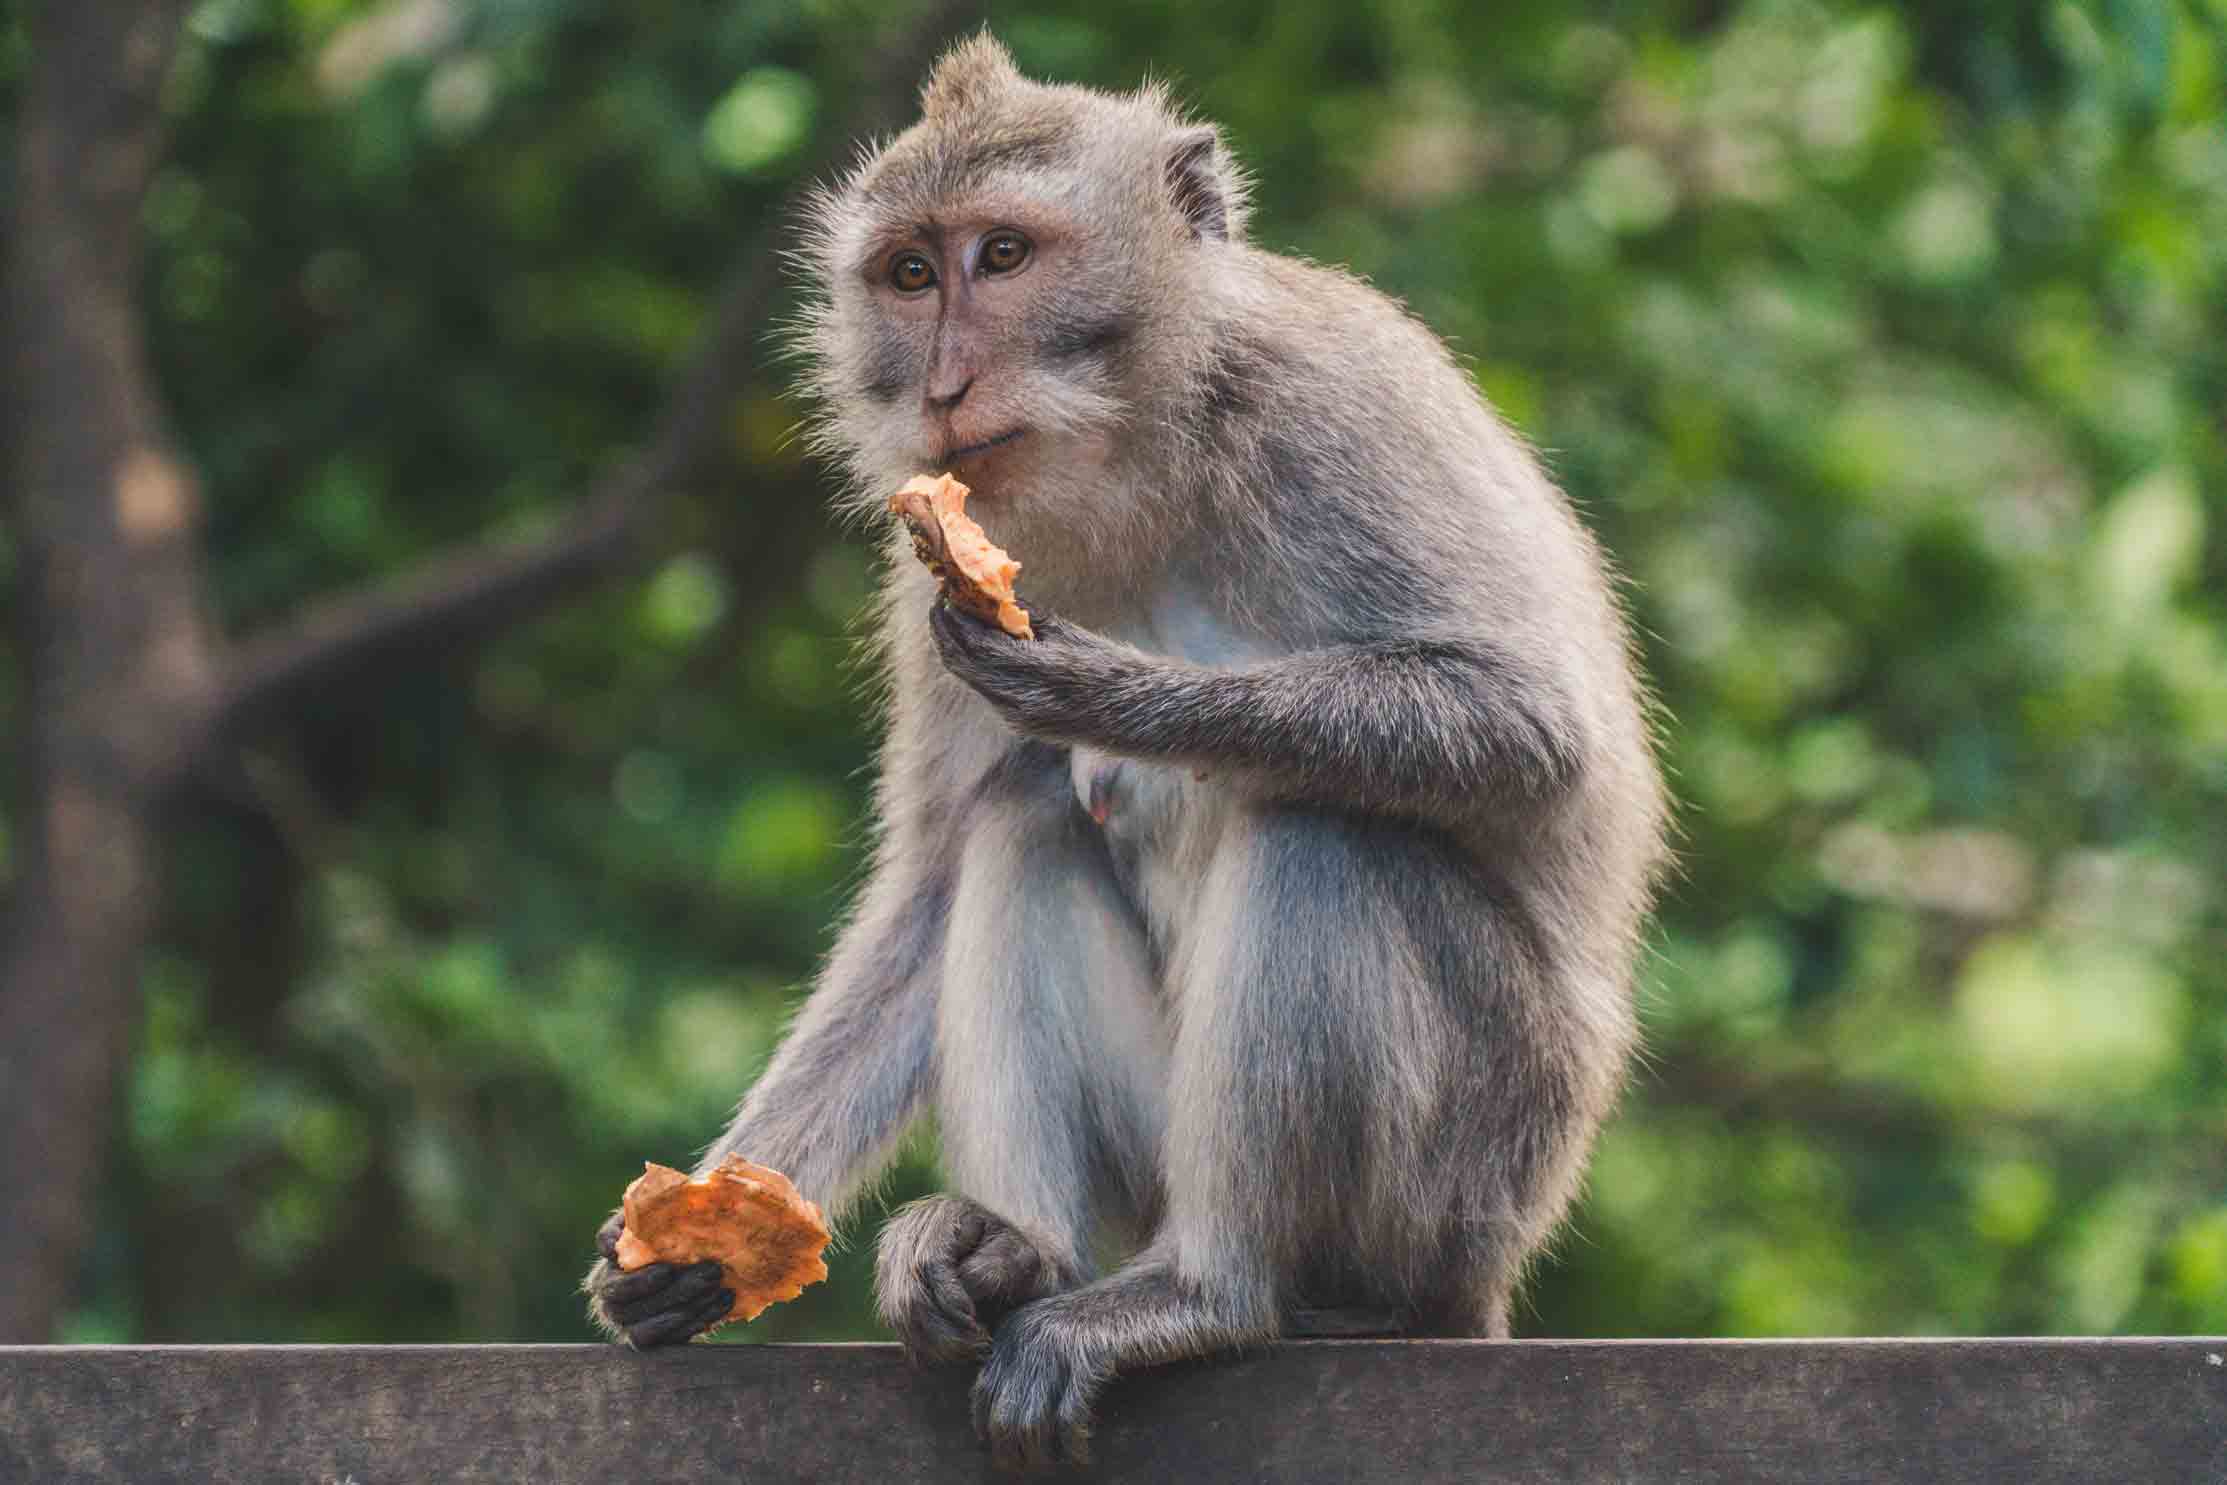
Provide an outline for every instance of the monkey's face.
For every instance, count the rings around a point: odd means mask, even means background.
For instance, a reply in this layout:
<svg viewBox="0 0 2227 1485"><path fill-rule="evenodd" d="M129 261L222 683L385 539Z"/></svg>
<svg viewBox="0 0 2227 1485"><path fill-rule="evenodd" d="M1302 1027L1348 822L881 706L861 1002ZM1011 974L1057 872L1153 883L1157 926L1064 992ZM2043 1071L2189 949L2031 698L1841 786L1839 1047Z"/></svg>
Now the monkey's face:
<svg viewBox="0 0 2227 1485"><path fill-rule="evenodd" d="M987 502L1026 496L1052 468L1071 477L1100 456L1132 410L1130 350L1142 323L1139 264L1051 178L1039 175L909 204L909 210L869 213L832 288L822 336L823 382L840 441L869 478L887 482L918 471L951 471Z"/></svg>
<svg viewBox="0 0 2227 1485"><path fill-rule="evenodd" d="M804 344L820 404L819 445L851 465L860 511L878 510L888 491L912 473L950 471L971 486L999 540L1102 548L1140 516L1139 502L1106 500L1105 471L1182 423L1179 409L1205 353L1211 262L1237 238L1243 194L1212 130L1183 122L1157 91L1118 96L1026 82L992 44L960 49L924 90L922 121L865 160L844 184L818 201L805 262L819 282ZM1031 573L1043 580L1049 554L1038 547Z"/></svg>
<svg viewBox="0 0 2227 1485"><path fill-rule="evenodd" d="M1114 355L1133 321L1118 305L1118 269L1084 225L1016 192L962 203L879 240L867 274L868 328L877 374L869 392L887 395L910 423L917 467L952 471L993 499L1011 475L1101 436L1124 412Z"/></svg>

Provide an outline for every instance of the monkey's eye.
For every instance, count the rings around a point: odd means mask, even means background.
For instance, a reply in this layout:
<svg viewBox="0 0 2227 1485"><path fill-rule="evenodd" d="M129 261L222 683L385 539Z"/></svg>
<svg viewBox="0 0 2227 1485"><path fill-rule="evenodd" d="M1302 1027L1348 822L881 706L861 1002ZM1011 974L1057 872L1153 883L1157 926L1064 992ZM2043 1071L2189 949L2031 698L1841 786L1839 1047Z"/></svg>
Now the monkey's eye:
<svg viewBox="0 0 2227 1485"><path fill-rule="evenodd" d="M1021 267L1028 259L1032 248L1027 239L1013 231L999 231L985 239L980 260L982 271L987 274L1011 273Z"/></svg>
<svg viewBox="0 0 2227 1485"><path fill-rule="evenodd" d="M919 253L907 252L899 255L891 262L890 282L899 292L908 294L921 292L936 283L936 273L926 258Z"/></svg>

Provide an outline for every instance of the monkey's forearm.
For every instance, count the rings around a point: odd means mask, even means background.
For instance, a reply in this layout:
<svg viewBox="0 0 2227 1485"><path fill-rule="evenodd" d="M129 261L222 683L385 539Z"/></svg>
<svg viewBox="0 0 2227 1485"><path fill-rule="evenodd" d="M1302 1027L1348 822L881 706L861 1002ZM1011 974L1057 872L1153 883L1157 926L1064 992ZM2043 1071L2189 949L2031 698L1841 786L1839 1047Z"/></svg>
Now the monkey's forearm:
<svg viewBox="0 0 2227 1485"><path fill-rule="evenodd" d="M921 882L884 869L869 885L854 919L840 937L810 997L764 1075L754 1085L731 1125L698 1164L701 1171L733 1152L783 1171L833 1219L874 1169L924 1099L932 1067L937 985L951 885L947 872Z"/></svg>
<svg viewBox="0 0 2227 1485"><path fill-rule="evenodd" d="M1058 624L1034 643L981 632L984 626L942 615L937 626L948 663L1022 730L1115 754L1241 774L1273 793L1349 807L1442 815L1489 801L1543 801L1569 788L1582 766L1584 743L1573 707L1557 688L1487 645L1402 640L1331 647L1239 669L1219 670L1173 662Z"/></svg>
<svg viewBox="0 0 2227 1485"><path fill-rule="evenodd" d="M1543 798L1567 788L1580 767L1580 740L1560 700L1487 653L1410 641L1317 651L1237 671L1150 665L1139 667L1109 688L1091 714L1109 751L1250 771L1300 795L1332 802L1436 811L1476 797Z"/></svg>

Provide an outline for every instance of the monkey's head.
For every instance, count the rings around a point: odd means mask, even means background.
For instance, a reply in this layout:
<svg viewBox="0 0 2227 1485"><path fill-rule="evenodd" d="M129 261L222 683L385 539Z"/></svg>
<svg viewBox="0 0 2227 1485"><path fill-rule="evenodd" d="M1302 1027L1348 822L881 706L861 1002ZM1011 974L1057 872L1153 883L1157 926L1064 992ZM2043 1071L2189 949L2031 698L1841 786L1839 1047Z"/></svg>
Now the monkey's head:
<svg viewBox="0 0 2227 1485"><path fill-rule="evenodd" d="M821 408L820 441L850 464L865 503L915 472L949 470L972 487L1000 541L1084 535L1111 518L1077 476L1108 469L1141 440L1167 436L1169 406L1203 374L1212 286L1244 223L1244 186L1213 128L1184 121L1157 86L1122 96L1024 80L1006 51L986 34L957 45L936 66L922 92L922 117L817 201L805 262L817 282L803 342Z"/></svg>

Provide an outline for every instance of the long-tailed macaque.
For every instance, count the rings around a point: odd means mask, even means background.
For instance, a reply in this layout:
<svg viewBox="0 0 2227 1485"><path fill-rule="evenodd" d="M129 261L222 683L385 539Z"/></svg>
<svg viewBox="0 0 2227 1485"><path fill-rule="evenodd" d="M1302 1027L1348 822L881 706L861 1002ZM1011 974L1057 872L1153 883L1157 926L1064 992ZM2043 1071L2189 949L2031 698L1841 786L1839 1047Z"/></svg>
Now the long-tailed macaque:
<svg viewBox="0 0 2227 1485"><path fill-rule="evenodd" d="M1157 88L1123 96L1027 81L985 36L949 52L924 88L922 118L824 196L803 249L820 289L805 335L823 445L847 466L850 501L888 525L878 641L889 684L874 872L790 1035L704 1163L737 1151L790 1173L804 1193L840 1213L918 1113L934 1111L950 1191L895 1213L877 1250L880 1313L918 1360L978 1363L976 1421L1008 1464L1084 1454L1095 1396L1115 1372L1277 1337L1298 1307L1388 1308L1416 1333L1503 1336L1522 1269L1565 1213L1635 1041L1632 975L1665 830L1648 710L1611 578L1572 509L1427 328L1355 278L1249 244L1245 185L1215 128L1185 120ZM1019 558L1039 637L1019 640L944 605L881 504L909 475L948 469L973 487L970 513ZM612 1267L613 1221L587 1285L596 1319L639 1347L687 1339L725 1311L715 1266Z"/></svg>

